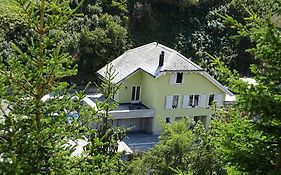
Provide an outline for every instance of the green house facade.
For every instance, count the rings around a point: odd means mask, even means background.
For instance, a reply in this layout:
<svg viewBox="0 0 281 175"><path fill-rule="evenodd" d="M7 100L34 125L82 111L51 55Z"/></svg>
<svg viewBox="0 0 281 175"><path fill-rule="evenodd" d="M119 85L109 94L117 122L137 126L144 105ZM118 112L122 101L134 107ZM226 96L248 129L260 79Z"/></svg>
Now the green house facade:
<svg viewBox="0 0 281 175"><path fill-rule="evenodd" d="M197 65L176 51L158 43L154 42L149 44L135 48L126 52L111 62L110 65L117 74L114 78L113 83L120 85L119 89L113 99L120 104L118 109L111 111L111 115L115 118L114 125L121 126L130 127L132 131L137 131L158 134L162 133L162 122L170 123L187 117L196 122L201 120L207 130L211 122L211 116L214 112L210 107L214 102L218 108L223 106L226 95L232 96L233 94L201 68ZM98 71L98 74L103 77L109 64Z"/></svg>

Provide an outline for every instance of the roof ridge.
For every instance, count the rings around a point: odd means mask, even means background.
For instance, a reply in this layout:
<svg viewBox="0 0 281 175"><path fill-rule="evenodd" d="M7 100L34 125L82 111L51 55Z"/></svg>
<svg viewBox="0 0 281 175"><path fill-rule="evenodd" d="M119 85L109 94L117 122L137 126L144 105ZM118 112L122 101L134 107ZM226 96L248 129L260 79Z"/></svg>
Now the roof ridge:
<svg viewBox="0 0 281 175"><path fill-rule="evenodd" d="M122 55L125 53L128 53L142 48L146 47L150 45L157 45L157 42L152 42L150 43L136 47L137 48L130 49L124 52Z"/></svg>
<svg viewBox="0 0 281 175"><path fill-rule="evenodd" d="M158 44L155 46L159 46L166 49L167 50L171 51L172 52L177 52L177 51L164 45L160 43L156 43Z"/></svg>
<svg viewBox="0 0 281 175"><path fill-rule="evenodd" d="M168 47L159 43L157 44L164 48L168 50L172 51L173 54L171 55L176 55L174 54L178 55L187 61L191 64L199 69L202 69L203 70L201 67L186 57L174 49Z"/></svg>

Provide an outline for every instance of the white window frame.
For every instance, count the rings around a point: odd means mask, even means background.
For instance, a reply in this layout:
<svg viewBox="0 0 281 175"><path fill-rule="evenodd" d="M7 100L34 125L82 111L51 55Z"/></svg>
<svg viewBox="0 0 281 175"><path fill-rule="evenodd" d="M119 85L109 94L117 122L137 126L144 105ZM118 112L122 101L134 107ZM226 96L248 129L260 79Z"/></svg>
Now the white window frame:
<svg viewBox="0 0 281 175"><path fill-rule="evenodd" d="M199 107L202 108L206 108L207 106L207 100L208 98L206 94L202 94L200 95L199 96Z"/></svg>
<svg viewBox="0 0 281 175"><path fill-rule="evenodd" d="M200 102L200 94L193 94L189 94L188 104L188 108L198 108L200 103L199 100ZM195 102L195 96L197 96L198 95L198 99L196 107L195 104L194 105ZM192 98L191 107L190 105L190 96L192 96Z"/></svg>

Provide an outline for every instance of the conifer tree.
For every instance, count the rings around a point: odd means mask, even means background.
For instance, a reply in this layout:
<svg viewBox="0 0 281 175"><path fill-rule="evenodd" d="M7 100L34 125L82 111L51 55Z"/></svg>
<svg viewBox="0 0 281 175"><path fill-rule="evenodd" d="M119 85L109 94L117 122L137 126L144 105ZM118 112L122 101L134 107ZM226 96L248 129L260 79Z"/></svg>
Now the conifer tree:
<svg viewBox="0 0 281 175"><path fill-rule="evenodd" d="M0 136L0 174L100 174L104 173L109 174L116 174L120 172L122 167L122 162L119 155L113 151L108 154L99 149L103 144L104 150L109 150L112 146L116 151L117 143L119 138L118 131L114 138L110 136L114 133L105 131L103 135L99 135L99 130L92 128L91 123L99 122L98 115L104 108L94 109L80 104L85 95L79 92L70 95L68 90L70 87L67 83L62 81L63 78L76 74L77 70L73 63L72 59L68 54L64 52L63 37L63 30L70 18L75 15L75 9L70 8L70 0L16 0L15 6L18 11L17 18L24 23L30 34L21 41L22 45L12 44L13 54L8 54L7 56L0 59ZM76 158L73 153L80 139L88 142L82 154ZM103 140L104 134L108 136ZM124 132L120 129L120 133Z"/></svg>

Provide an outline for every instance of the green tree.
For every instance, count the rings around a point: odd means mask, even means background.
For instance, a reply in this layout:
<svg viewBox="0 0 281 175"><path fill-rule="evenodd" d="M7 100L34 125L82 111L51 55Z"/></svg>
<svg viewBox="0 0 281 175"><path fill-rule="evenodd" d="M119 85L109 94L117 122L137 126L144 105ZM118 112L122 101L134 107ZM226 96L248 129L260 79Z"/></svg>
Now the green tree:
<svg viewBox="0 0 281 175"><path fill-rule="evenodd" d="M234 108L227 111L222 110L217 113L218 118L212 122L212 135L213 141L216 146L217 151L219 152L222 159L227 165L228 172L235 171L239 174L265 174L274 168L274 162L271 160L274 160L276 153L276 145L271 145L274 143L274 139L256 128L255 123L251 118L244 113ZM268 149L270 145L271 149Z"/></svg>
<svg viewBox="0 0 281 175"><path fill-rule="evenodd" d="M66 47L63 40L61 39L64 35L63 30L68 23L71 17L75 16L75 9L69 7L71 1L45 0L36 1L30 0L17 0L15 5L19 11L17 17L21 23L25 25L28 30L24 31L31 33L30 37L25 37L19 41L23 44L12 43L13 54L9 54L5 57L1 57L0 64L0 99L1 103L0 107L1 111L0 130L0 174L118 174L124 167L119 155L116 153L117 147L117 141L123 137L124 131L117 128L110 128L100 136L101 131L99 127L93 129L92 124L100 124L100 114L108 116L102 112L107 101L99 104L97 110L80 104L85 95L79 92L72 94L68 93L69 85L61 79L78 73L75 65L73 67L73 61L69 54L64 52ZM72 155L79 140L89 141L84 151L81 156L76 157ZM51 96L47 98L47 93Z"/></svg>
<svg viewBox="0 0 281 175"><path fill-rule="evenodd" d="M65 36L68 47L67 51L74 57L75 61L78 65L78 75L76 79L80 81L75 83L85 84L90 80L97 80L95 72L121 54L131 46L128 38L126 26L127 22L127 7L125 1L122 0L118 1L92 1L86 0L78 11L84 15L72 18L66 28Z"/></svg>
<svg viewBox="0 0 281 175"><path fill-rule="evenodd" d="M218 159L218 155L213 146L210 135L205 130L201 122L197 124L194 130L190 130L190 122L187 120L181 120L183 121L178 121L171 124L164 124L164 133L160 137L160 141L152 150L147 152L140 158L133 160L129 167L129 174L147 174L148 172L154 174L167 174L182 173L198 175L210 175L215 173L218 174L226 174L224 168L223 170L222 162Z"/></svg>
<svg viewBox="0 0 281 175"><path fill-rule="evenodd" d="M271 170L276 169L271 165L274 163L277 171L280 170L281 164L281 152L277 151L281 146L280 129L281 124L280 120L281 112L280 107L281 101L280 90L280 55L280 29L271 20L273 13L280 17L280 1L262 1L260 6L271 4L272 8L268 11L263 12L268 16L262 16L254 9L242 3L242 7L247 12L248 16L245 20L247 24L242 24L233 18L227 15L223 16L224 20L234 28L238 30L238 34L242 37L248 38L255 43L255 47L247 50L259 60L260 64L251 65L251 71L256 82L256 84L250 84L244 83L239 80L239 75L228 70L218 59L214 59L213 63L217 65L217 71L221 73L222 80L227 83L232 90L237 93L237 102L236 109L239 117L248 116L250 121L254 121L252 125L247 125L247 120L245 124L245 129L250 126L253 129L251 133L261 133L260 137L257 141L255 134L249 137L254 137L252 142L244 143L251 145L249 146L245 145L242 147L253 154L256 153L255 149L259 142L265 145L263 146L259 145L263 155L257 154L254 156L244 156L251 159L251 161L235 160L240 168L244 167L248 167L246 171L250 172L255 171L260 174L266 174ZM265 161L266 159L268 167L265 167L255 160L263 157ZM238 150L230 148L227 149L230 153ZM270 142L263 141L264 137L270 139ZM248 138L245 135L239 138ZM251 167L251 162L255 162ZM275 153L272 158L272 152Z"/></svg>

